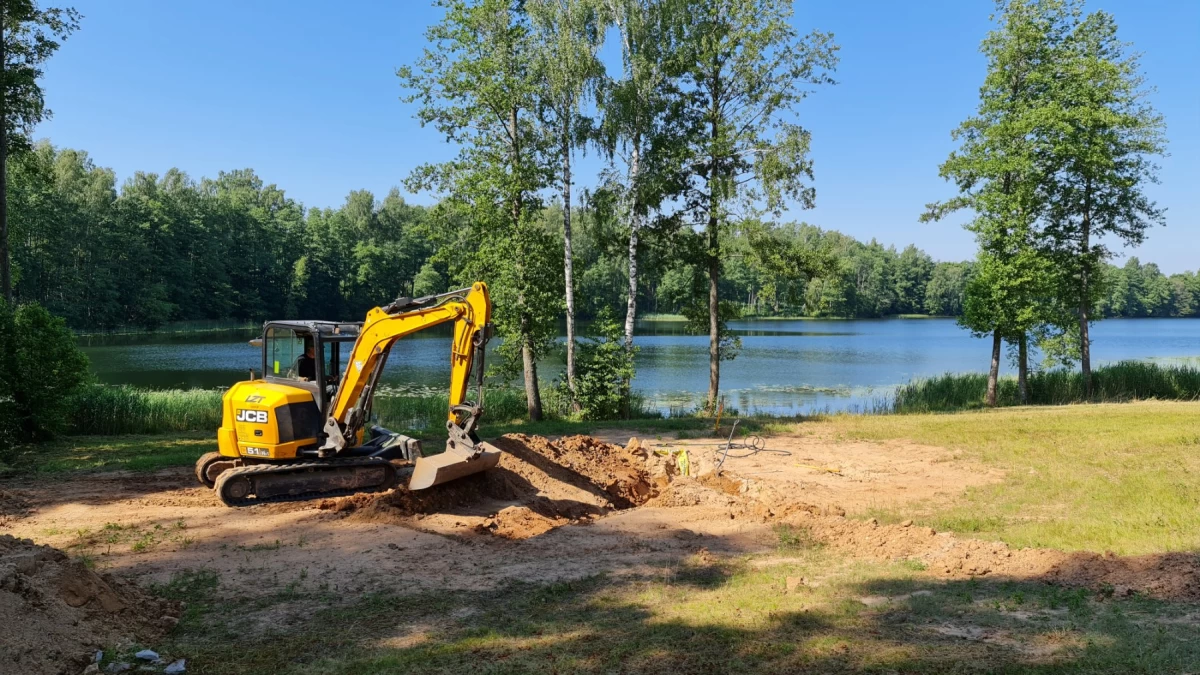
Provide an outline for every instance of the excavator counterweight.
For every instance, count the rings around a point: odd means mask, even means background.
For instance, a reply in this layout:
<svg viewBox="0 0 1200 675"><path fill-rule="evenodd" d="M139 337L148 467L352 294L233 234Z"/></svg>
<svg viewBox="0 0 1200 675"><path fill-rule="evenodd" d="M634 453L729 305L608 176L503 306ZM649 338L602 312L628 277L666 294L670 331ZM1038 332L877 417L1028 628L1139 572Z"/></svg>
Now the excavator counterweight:
<svg viewBox="0 0 1200 675"><path fill-rule="evenodd" d="M479 282L467 288L417 299L403 298L369 311L364 322L267 321L262 335L263 375L233 385L223 398L223 421L218 433L218 452L206 454L197 461L196 476L204 484L214 488L223 502L230 506L390 489L410 471L409 488L417 491L495 467L501 453L475 434L482 412L485 346L491 335L491 303L485 283ZM426 455L418 440L368 424L381 377L395 341L413 333L452 321L453 327L446 448L442 453ZM474 370L477 401L466 401Z"/></svg>

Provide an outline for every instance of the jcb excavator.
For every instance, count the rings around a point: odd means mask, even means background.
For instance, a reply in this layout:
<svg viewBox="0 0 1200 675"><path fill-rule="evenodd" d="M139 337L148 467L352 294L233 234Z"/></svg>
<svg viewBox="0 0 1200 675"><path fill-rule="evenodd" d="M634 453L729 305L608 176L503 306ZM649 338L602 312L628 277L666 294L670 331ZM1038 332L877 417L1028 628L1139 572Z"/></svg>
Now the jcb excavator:
<svg viewBox="0 0 1200 675"><path fill-rule="evenodd" d="M484 354L491 331L491 303L485 283L477 282L472 287L417 299L403 298L369 311L364 322L276 321L266 322L261 340L263 375L236 384L223 396L223 420L218 432L218 452L204 454L196 463L196 478L215 489L222 502L229 506L386 490L397 484L397 464L413 464L408 489L423 489L492 468L499 462L500 451L477 437L475 430L482 413ZM445 322L454 322L446 448L442 453L425 456L418 440L375 426L366 429L375 393L393 344L404 336ZM466 401L473 365L477 390L477 402Z"/></svg>

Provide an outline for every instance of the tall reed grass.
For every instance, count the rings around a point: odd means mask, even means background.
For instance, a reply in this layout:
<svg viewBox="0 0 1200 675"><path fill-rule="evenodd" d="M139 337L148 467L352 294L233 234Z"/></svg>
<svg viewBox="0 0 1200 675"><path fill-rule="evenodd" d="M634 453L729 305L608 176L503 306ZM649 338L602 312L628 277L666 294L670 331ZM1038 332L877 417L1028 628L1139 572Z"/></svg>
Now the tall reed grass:
<svg viewBox="0 0 1200 675"><path fill-rule="evenodd" d="M163 433L204 430L214 431L220 426L222 392L200 389L182 390L146 390L123 386L112 386L93 384L83 388L70 397L65 432L74 435L107 435Z"/></svg>
<svg viewBox="0 0 1200 675"><path fill-rule="evenodd" d="M1030 405L1057 405L1087 402L1121 402L1146 399L1185 400L1200 399L1200 368L1187 365L1165 365L1136 361L1123 361L1093 369L1093 393L1090 398L1085 396L1082 375L1076 371L1057 369L1032 373L1029 378ZM879 406L879 412L905 413L946 412L984 407L988 376L983 373L948 374L916 380L900 387L890 400ZM1016 377L1006 376L998 379L997 400L999 406L1020 405Z"/></svg>
<svg viewBox="0 0 1200 675"><path fill-rule="evenodd" d="M221 391L196 389L186 390L147 390L124 386L97 385L86 386L70 398L64 432L70 435L102 435L149 434L191 431L215 431L221 424ZM445 424L448 408L448 394L392 394L376 395L373 407L374 423L395 430L439 429ZM484 409L485 423L508 423L527 419L525 395L521 389L495 388L485 392ZM544 387L547 398L544 402L546 417L550 419L562 417L567 405L554 399L550 387ZM643 416L657 416L638 406L637 413Z"/></svg>

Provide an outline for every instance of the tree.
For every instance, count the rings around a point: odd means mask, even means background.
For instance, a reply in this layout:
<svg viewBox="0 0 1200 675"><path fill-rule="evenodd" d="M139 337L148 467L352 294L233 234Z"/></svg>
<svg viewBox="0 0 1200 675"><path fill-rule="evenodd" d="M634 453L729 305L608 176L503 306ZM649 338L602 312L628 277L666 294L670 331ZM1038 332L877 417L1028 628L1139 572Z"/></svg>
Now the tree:
<svg viewBox="0 0 1200 675"><path fill-rule="evenodd" d="M537 76L541 81L541 111L546 118L547 130L559 152L559 178L563 203L562 221L564 237L564 295L566 315L566 377L573 409L579 407L575 378L575 311L572 246L572 153L585 141L590 124L579 113L585 98L603 72L603 67L596 55L604 39L595 0L530 0L526 6L536 31L537 47Z"/></svg>
<svg viewBox="0 0 1200 675"><path fill-rule="evenodd" d="M924 310L926 288L933 273L935 265L931 257L910 243L898 256L896 270L896 292L899 312L905 314L919 313Z"/></svg>
<svg viewBox="0 0 1200 675"><path fill-rule="evenodd" d="M45 105L44 96L38 81L43 74L42 66L59 47L59 43L77 29L80 16L73 8L40 8L34 0L3 0L0 5L0 81L3 121L0 125L0 286L5 300L12 302L12 294L7 211L7 162L9 154L27 150L30 146L28 137L34 126L52 114Z"/></svg>
<svg viewBox="0 0 1200 675"><path fill-rule="evenodd" d="M1002 339L1018 343L1018 378L1022 402L1027 401L1028 333L1047 321L1050 312L1043 303L1054 283L1051 266L1040 252L1037 224L1045 209L1040 187L1044 178L1038 163L1037 129L1053 105L1045 94L1054 86L1058 44L1072 17L1070 8L1061 0L998 0L997 28L990 32L980 48L989 62L976 114L962 123L952 134L961 144L940 167L940 174L957 185L960 195L946 202L929 205L921 220L937 219L954 210L970 208L976 215L966 227L975 233L980 248L974 280L969 284L961 323L977 335L992 335L992 355L987 398L988 405L996 406L996 384Z"/></svg>
<svg viewBox="0 0 1200 675"><path fill-rule="evenodd" d="M611 160L620 157L626 167L623 179L613 178L610 182L621 197L622 214L628 221L627 254L627 288L624 339L626 349L632 351L637 308L639 276L639 242L647 216L680 191L684 132L681 115L680 80L682 73L680 59L679 28L687 17L682 3L660 0L603 0L606 20L615 25L620 39L622 69L620 78L603 81L597 102L602 114L599 134L602 146Z"/></svg>
<svg viewBox="0 0 1200 675"><path fill-rule="evenodd" d="M968 263L948 263L942 262L935 265L924 293L924 309L926 313L936 316L957 316L962 313L967 284L972 272L972 265Z"/></svg>
<svg viewBox="0 0 1200 675"><path fill-rule="evenodd" d="M1044 190L1048 208L1046 232L1049 247L1062 267L1071 271L1073 282L1072 294L1077 306L1079 355L1086 396L1092 392L1089 325L1094 317L1091 311L1097 294L1093 286L1098 265L1112 254L1103 241L1108 237L1132 246L1142 243L1149 226L1164 223L1164 212L1144 193L1145 184L1157 182L1157 167L1151 158L1165 153L1164 121L1147 100L1150 92L1140 71L1139 56L1117 38L1117 26L1112 16L1099 10L1076 22L1055 53L1058 76L1049 92L1054 105L1044 129Z"/></svg>
<svg viewBox="0 0 1200 675"><path fill-rule="evenodd" d="M809 157L810 133L790 119L796 107L810 92L806 87L833 82L828 73L837 65L836 48L829 33L814 32L801 38L791 25L791 0L703 0L689 4L685 35L689 115L691 122L691 183L687 199L705 235L704 265L708 279L709 384L708 407L715 410L718 397L722 325L719 289L721 262L720 232L741 212L748 216L761 209L778 215L789 201L807 209L814 205L816 191L804 181L812 179L812 162Z"/></svg>
<svg viewBox="0 0 1200 675"><path fill-rule="evenodd" d="M496 297L496 322L509 363L520 357L530 420L542 419L542 406L537 375L537 358L553 344L558 305L558 283L547 278L547 269L562 273L545 259L547 235L538 220L541 203L537 194L551 183L544 137L534 116L540 83L537 73L535 36L522 2L505 0L439 0L446 13L441 21L427 30L428 46L414 67L402 67L397 73L409 93L404 100L419 103L418 120L432 125L458 146L458 158L441 164L418 167L406 182L413 191L431 190L444 195L443 211L463 216L475 247L460 269L491 283Z"/></svg>

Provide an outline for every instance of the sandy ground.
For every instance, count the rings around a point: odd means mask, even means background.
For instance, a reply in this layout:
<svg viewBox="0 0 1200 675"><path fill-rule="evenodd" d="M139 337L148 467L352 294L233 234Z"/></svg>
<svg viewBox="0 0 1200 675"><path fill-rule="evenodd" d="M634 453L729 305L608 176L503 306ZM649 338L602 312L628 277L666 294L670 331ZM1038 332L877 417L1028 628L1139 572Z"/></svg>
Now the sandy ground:
<svg viewBox="0 0 1200 675"><path fill-rule="evenodd" d="M518 542L478 532L491 516L518 502L486 498L429 513L390 519L354 518L315 502L267 505L238 509L224 507L183 468L150 474L104 473L0 486L13 499L24 502L23 516L10 515L0 531L79 553L88 552L104 570L149 581L166 581L177 571L202 568L218 571L224 591L241 594L266 592L287 583L355 591L407 588L488 588L514 579L539 581L586 576L600 572L645 572L647 568L669 566L702 547L712 551L747 552L770 549L776 541L769 524L756 519L713 518L713 506L642 506L582 520ZM771 437L767 452L732 451L723 468L746 478L801 490L803 501L837 512L918 500L950 498L968 486L999 480L1000 475L955 457L944 449L905 444L839 443L810 436ZM714 440L646 440L641 443L650 451L688 447L695 473L710 469L719 458ZM618 431L602 435L603 440L625 446L631 436Z"/></svg>
<svg viewBox="0 0 1200 675"><path fill-rule="evenodd" d="M713 440L642 439L631 454L616 446L587 445L573 455L539 438L508 437L505 459L496 474L416 504L405 493L228 509L183 468L148 474L101 473L56 480L0 484L7 510L0 531L92 557L100 570L142 582L164 582L180 571L206 569L220 574L220 593L245 597L275 592L288 585L301 590L408 592L429 589L491 589L515 580L542 582L601 574L665 574L702 549L716 555L769 552L779 541L773 529L781 520L802 525L824 542L857 557L922 559L936 576L998 575L1130 588L1167 597L1200 597L1200 574L1196 560L1154 555L1129 559L1051 551L1015 551L1002 544L965 539L919 527L887 526L848 517L872 507L893 507L951 499L969 487L999 481L1002 475L943 449L904 443L847 442L805 434L770 437L763 452L732 451L719 478L710 473L721 457ZM661 455L686 446L696 480L672 475ZM622 458L617 463L584 467L589 453ZM602 440L625 445L630 435L610 432Z"/></svg>
<svg viewBox="0 0 1200 675"><path fill-rule="evenodd" d="M649 448L668 451L685 447L701 475L711 469L727 454L722 468L740 476L775 484L788 483L799 487L804 501L826 507L840 507L852 516L873 508L899 507L908 504L949 501L969 488L1001 481L1004 473L963 459L961 452L903 441L875 442L849 441L810 432L801 434L778 435L764 440L761 450L737 449L723 450L724 441L715 439L641 439ZM628 432L598 433L597 438L622 445L632 436ZM735 444L746 440L734 438Z"/></svg>

